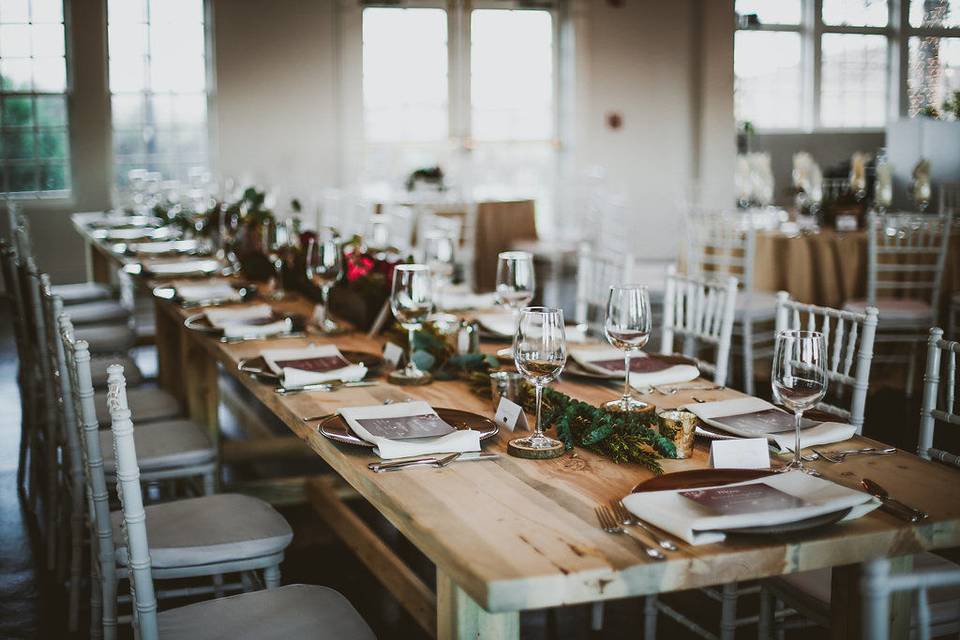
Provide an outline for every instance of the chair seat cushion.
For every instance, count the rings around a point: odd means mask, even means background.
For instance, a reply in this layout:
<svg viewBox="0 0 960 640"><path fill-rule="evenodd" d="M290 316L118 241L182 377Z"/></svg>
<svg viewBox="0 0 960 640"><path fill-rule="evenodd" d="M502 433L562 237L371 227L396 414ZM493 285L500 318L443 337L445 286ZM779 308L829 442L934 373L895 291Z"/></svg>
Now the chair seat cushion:
<svg viewBox="0 0 960 640"><path fill-rule="evenodd" d="M135 361L127 355L119 354L104 354L92 356L90 362L91 369L92 383L95 388L102 388L107 386L107 367L113 364L121 364L124 368L124 376L128 385L133 386L140 385L143 381L143 375Z"/></svg>
<svg viewBox="0 0 960 640"><path fill-rule="evenodd" d="M154 422L135 426L137 461L142 472L180 467L187 467L214 461L216 457L216 452L209 437L201 425L189 419L174 420ZM104 429L99 432L104 462L104 470L108 475L116 472L111 430Z"/></svg>
<svg viewBox="0 0 960 640"><path fill-rule="evenodd" d="M64 313L68 316L75 327L94 324L111 324L126 323L130 317L130 311L118 302L111 300L103 300L94 302L78 303L64 309Z"/></svg>
<svg viewBox="0 0 960 640"><path fill-rule="evenodd" d="M76 340L83 340L87 342L91 353L112 353L126 351L136 345L136 334L131 328L124 324L116 324L112 325L96 325L77 327L75 331Z"/></svg>
<svg viewBox="0 0 960 640"><path fill-rule="evenodd" d="M375 640L373 632L345 597L335 590L326 587L297 584L210 600L162 612L158 616L159 635L165 640L288 640L292 639Z"/></svg>
<svg viewBox="0 0 960 640"><path fill-rule="evenodd" d="M73 305L75 304L109 299L113 297L113 290L111 286L106 284L93 282L76 283L59 285L55 285L51 288L53 294L60 297L64 305Z"/></svg>
<svg viewBox="0 0 960 640"><path fill-rule="evenodd" d="M179 403L173 395L161 389L149 387L127 388L128 404L135 424L153 421L175 418L182 414ZM95 394L95 405L97 418L102 428L110 427L111 422L110 414L107 406L106 391L100 391Z"/></svg>
<svg viewBox="0 0 960 640"><path fill-rule="evenodd" d="M775 579L779 582L784 583L788 589L798 591L820 603L826 612L831 601L831 568L786 575ZM931 624L935 625L952 620L960 619L960 586L930 590L929 599L931 610ZM956 569L957 565L936 554L925 552L914 556L913 570L919 571L952 570Z"/></svg>
<svg viewBox="0 0 960 640"><path fill-rule="evenodd" d="M894 321L908 320L912 321L929 319L932 324L933 311L929 303L914 299L878 298L875 303L878 310L878 321L881 326L885 321L889 322ZM866 300L848 300L844 305L844 310L862 314L868 305Z"/></svg>
<svg viewBox="0 0 960 640"><path fill-rule="evenodd" d="M776 311L777 299L775 293L753 291L749 295L741 291L737 294L735 306L735 320L741 320L748 315L753 319L771 319L776 317Z"/></svg>
<svg viewBox="0 0 960 640"><path fill-rule="evenodd" d="M282 552L292 540L292 531L288 523L273 507L259 499L239 494L219 494L146 506L146 526L151 560L154 568L186 567L263 557ZM118 565L125 566L127 561L127 551L120 526L123 519L122 511L111 513Z"/></svg>

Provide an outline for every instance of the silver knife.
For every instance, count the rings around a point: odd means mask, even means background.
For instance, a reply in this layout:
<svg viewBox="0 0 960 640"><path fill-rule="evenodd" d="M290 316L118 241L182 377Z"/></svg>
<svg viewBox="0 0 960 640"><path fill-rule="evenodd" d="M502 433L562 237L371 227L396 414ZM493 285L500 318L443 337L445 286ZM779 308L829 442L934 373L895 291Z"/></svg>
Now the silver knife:
<svg viewBox="0 0 960 640"><path fill-rule="evenodd" d="M337 390L341 388L348 388L374 386L378 384L376 381L356 381L343 383L339 382L329 383L318 383L310 384L299 387L287 388L281 387L275 388L275 393L282 395L290 395L305 392L317 391L322 392L329 392Z"/></svg>
<svg viewBox="0 0 960 640"><path fill-rule="evenodd" d="M909 522L917 522L927 518L929 514L913 508L891 497L887 491L880 485L874 481L864 477L861 481L861 485L867 492L881 500L883 509L896 516Z"/></svg>

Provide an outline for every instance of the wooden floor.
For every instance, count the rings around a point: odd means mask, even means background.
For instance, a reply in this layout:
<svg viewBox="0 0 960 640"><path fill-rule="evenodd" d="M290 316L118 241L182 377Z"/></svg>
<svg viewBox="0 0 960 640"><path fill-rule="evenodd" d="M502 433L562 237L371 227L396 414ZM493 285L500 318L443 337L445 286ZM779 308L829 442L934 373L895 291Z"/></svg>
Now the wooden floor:
<svg viewBox="0 0 960 640"><path fill-rule="evenodd" d="M64 593L37 568L34 554L35 534L19 503L15 483L20 421L16 382L16 357L6 305L0 303L0 436L0 639L69 638L63 627ZM421 630L369 573L307 507L297 506L280 509L296 532L282 569L284 583L298 582L327 585L339 590L353 603L380 638L425 638ZM591 632L591 608L584 606L527 613L522 618L522 639L638 638L642 636L642 601L631 599L606 604L603 631ZM867 434L904 448L914 447L919 406L894 393L882 392L869 400ZM373 510L357 504L358 513L373 526L423 578L432 584L433 566ZM232 479L243 480L324 472L323 462L309 459L303 461L248 464L225 470ZM673 595L671 603L688 610L701 625L715 630L720 606L697 592ZM661 616L658 632L661 638L696 638L680 625ZM220 417L227 437L243 437L242 425L250 420L248 415L239 420L227 412ZM137 356L146 375L156 372L153 350L144 347ZM740 616L755 613L755 598L743 598ZM280 434L289 433L282 425L273 424L254 407L249 411L266 420L267 426ZM755 628L745 626L737 637L755 638ZM794 637L811 633L800 631Z"/></svg>

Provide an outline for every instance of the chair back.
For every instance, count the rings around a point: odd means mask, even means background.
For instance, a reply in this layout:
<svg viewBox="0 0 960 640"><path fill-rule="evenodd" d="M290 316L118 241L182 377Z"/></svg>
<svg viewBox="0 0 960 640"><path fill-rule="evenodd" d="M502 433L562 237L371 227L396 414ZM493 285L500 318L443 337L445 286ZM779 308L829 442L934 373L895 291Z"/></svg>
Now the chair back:
<svg viewBox="0 0 960 640"><path fill-rule="evenodd" d="M90 361L91 357L88 345L84 340L75 340L72 324L66 315L61 314L58 318L61 338L65 352L71 384L75 414L80 417L76 425L82 444L81 451L87 496L88 515L87 519L91 548L91 567L96 584L92 585L92 599L101 604L101 621L90 621L101 626L105 640L112 640L116 635L117 616L116 609L116 571L115 550L110 513L109 497L95 405Z"/></svg>
<svg viewBox="0 0 960 640"><path fill-rule="evenodd" d="M677 274L675 266L668 266L664 298L662 332L660 354L674 353L674 338L678 336L683 339L682 355L697 358L699 369L713 374L715 383L722 386L726 383L738 282L735 277L715 278ZM715 348L715 357L713 363L701 359L700 354L704 346Z"/></svg>
<svg viewBox="0 0 960 640"><path fill-rule="evenodd" d="M960 342L943 340L943 329L936 327L929 331L927 361L925 373L918 446L917 452L921 457L953 466L960 467L960 456L933 447L935 426L938 421L948 424L960 425L960 413L957 406L958 377L956 371ZM941 390L941 373L943 384Z"/></svg>
<svg viewBox="0 0 960 640"><path fill-rule="evenodd" d="M610 286L630 283L633 266L633 256L629 254L621 254L608 250L601 252L592 248L586 243L582 243L578 250L578 262L576 282L576 301L574 318L577 323L586 323L592 334L603 335L603 326Z"/></svg>
<svg viewBox="0 0 960 640"><path fill-rule="evenodd" d="M122 507L123 519L122 529L126 543L131 594L134 604L134 630L140 640L158 640L157 604L152 577L152 567L149 552L139 468L137 460L133 425L126 395L126 385L121 364L116 364L108 366L108 406L110 411L116 463L117 493Z"/></svg>
<svg viewBox="0 0 960 640"><path fill-rule="evenodd" d="M877 308L869 307L862 314L791 301L787 292L782 291L777 294L776 332L788 329L818 331L822 333L827 355L827 377L830 382L831 395L842 397L846 395L845 389L851 390L848 408L821 401L816 408L841 416L857 427L857 434L862 431L878 315Z"/></svg>
<svg viewBox="0 0 960 640"><path fill-rule="evenodd" d="M756 248L756 230L753 213L723 212L697 210L688 214L686 232L686 272L692 276L709 277L731 276L738 279L743 295L750 296L754 285L754 267Z"/></svg>
<svg viewBox="0 0 960 640"><path fill-rule="evenodd" d="M931 629L932 621L930 602L928 595L930 590L948 588L960 586L960 568L908 572L895 574L891 572L891 561L887 558L878 558L865 564L861 585L862 609L862 640L887 640L890 636L890 596L896 592L915 591L915 614L916 636L922 640L929 640L932 632L939 636L943 633L957 634L955 628L943 631Z"/></svg>
<svg viewBox="0 0 960 640"><path fill-rule="evenodd" d="M929 303L936 319L938 311L942 280L950 234L951 219L949 215L888 213L881 215L871 211L868 215L868 263L867 304L876 307L878 298L899 298L918 299Z"/></svg>

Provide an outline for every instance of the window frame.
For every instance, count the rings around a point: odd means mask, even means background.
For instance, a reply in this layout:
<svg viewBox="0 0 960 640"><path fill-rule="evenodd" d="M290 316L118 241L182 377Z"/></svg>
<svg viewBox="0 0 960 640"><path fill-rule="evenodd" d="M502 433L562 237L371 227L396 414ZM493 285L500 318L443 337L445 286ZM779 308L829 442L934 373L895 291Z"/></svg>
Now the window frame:
<svg viewBox="0 0 960 640"><path fill-rule="evenodd" d="M756 129L761 133L840 133L844 132L873 133L885 131L885 127L829 127L822 124L820 99L822 76L822 36L826 34L881 35L887 37L887 88L885 121L909 117L909 42L912 37L960 37L960 27L912 27L909 20L910 0L887 0L889 22L884 26L825 25L822 16L823 0L801 0L801 19L799 24L763 24L752 26L737 25L736 31L762 31L799 33L801 37L801 67L802 87L801 121L797 127L767 128Z"/></svg>

